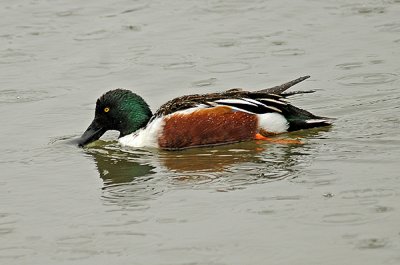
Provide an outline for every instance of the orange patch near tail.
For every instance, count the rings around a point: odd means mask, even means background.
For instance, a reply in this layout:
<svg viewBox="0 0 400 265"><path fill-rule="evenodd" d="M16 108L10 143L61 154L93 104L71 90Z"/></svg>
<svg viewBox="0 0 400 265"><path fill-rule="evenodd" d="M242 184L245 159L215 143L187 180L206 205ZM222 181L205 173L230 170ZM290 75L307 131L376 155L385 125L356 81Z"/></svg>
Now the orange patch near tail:
<svg viewBox="0 0 400 265"><path fill-rule="evenodd" d="M256 135L255 133L254 139L257 140L269 141L269 142L281 144L302 144L302 142L298 140L286 139L275 139L267 137L264 136L258 133Z"/></svg>
<svg viewBox="0 0 400 265"><path fill-rule="evenodd" d="M202 109L189 114L173 114L165 117L165 124L162 132L158 140L159 146L166 149L179 149L198 146L214 145L237 142L241 141L254 139L254 136L257 132L258 127L256 115L238 111L232 111L231 107L219 106L211 108Z"/></svg>

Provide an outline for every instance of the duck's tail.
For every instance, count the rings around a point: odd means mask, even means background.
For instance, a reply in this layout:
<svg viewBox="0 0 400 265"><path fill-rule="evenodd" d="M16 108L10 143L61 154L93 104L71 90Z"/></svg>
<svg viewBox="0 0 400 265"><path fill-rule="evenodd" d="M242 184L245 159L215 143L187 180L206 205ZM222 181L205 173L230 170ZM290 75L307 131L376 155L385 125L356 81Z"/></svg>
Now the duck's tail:
<svg viewBox="0 0 400 265"><path fill-rule="evenodd" d="M334 119L325 117L317 116L303 109L294 106L289 104L284 110L284 114L289 124L288 131L293 131L318 127L322 127L332 125Z"/></svg>
<svg viewBox="0 0 400 265"><path fill-rule="evenodd" d="M316 91L312 90L302 91L297 91L285 93L283 93L291 87L311 77L308 75L306 76L300 77L291 81L284 83L284 84L265 89L260 90L255 93L265 93L281 95L287 97L285 96L290 96L296 94L311 93Z"/></svg>
<svg viewBox="0 0 400 265"><path fill-rule="evenodd" d="M307 129L319 127L323 127L332 125L332 120L328 118L326 118L320 117L322 118L314 119L309 119L305 120L299 119L289 121L289 126L288 131L295 131L303 129Z"/></svg>

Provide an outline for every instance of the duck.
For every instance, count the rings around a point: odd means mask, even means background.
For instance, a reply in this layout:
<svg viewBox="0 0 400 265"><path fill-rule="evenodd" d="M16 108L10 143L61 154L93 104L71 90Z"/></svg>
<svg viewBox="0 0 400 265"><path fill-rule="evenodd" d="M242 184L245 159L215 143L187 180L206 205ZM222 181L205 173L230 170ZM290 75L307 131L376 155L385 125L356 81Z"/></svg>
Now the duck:
<svg viewBox="0 0 400 265"><path fill-rule="evenodd" d="M97 140L108 130L115 130L119 132L118 142L123 146L138 148L156 148L168 150L178 150L190 148L221 145L245 141L260 140L289 144L302 143L298 140L282 139L275 139L274 135L300 130L332 125L332 119L315 115L290 103L287 98L292 95L316 92L313 90L288 92L284 92L292 86L309 78L311 76L303 76L278 86L255 91L250 91L237 88L215 93L186 95L178 97L167 102L161 106L153 114L149 106L143 98L130 90L118 88L107 92L97 99L94 118L77 142L79 146L83 147Z"/></svg>

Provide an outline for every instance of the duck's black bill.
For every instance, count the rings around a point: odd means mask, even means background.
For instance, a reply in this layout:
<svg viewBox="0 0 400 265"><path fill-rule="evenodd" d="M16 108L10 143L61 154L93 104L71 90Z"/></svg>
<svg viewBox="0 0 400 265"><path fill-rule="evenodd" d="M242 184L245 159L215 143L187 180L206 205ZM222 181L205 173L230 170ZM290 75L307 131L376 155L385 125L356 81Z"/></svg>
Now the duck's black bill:
<svg viewBox="0 0 400 265"><path fill-rule="evenodd" d="M102 127L98 121L99 120L94 119L87 129L83 134L78 140L78 146L82 147L94 141L99 139L107 130Z"/></svg>

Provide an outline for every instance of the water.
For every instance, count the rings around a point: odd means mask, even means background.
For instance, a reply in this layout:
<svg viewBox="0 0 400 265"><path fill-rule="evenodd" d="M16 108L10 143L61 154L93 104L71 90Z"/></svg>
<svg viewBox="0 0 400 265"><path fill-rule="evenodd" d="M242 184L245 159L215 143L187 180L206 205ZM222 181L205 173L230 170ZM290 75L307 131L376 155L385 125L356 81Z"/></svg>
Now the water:
<svg viewBox="0 0 400 265"><path fill-rule="evenodd" d="M400 48L399 0L375 1L160 1L57 1L35 0L20 2L3 0L0 10L0 68L1 153L0 159L0 264L345 264L400 264L399 156ZM318 93L293 96L291 102L319 115L336 118L335 125L328 129L299 132L288 136L301 138L306 144L295 146L253 142L178 152L121 149L114 140L116 134L107 134L102 142L84 150L71 145L69 141L82 133L92 119L95 100L108 89L122 87L131 89L144 97L154 110L167 100L183 94L212 92L235 87L255 89L277 85L309 73L313 77L295 87L300 90L316 89Z"/></svg>

